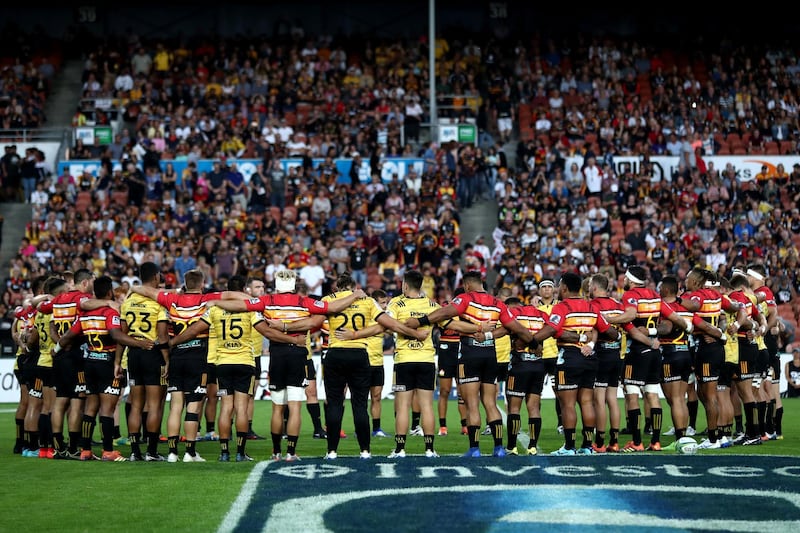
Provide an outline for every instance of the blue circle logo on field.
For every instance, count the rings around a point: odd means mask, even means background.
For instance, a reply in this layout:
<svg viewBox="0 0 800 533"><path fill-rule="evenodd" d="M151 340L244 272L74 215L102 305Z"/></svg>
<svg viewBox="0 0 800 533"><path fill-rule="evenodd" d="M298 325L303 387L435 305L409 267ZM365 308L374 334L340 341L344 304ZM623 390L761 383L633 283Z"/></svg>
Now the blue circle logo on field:
<svg viewBox="0 0 800 533"><path fill-rule="evenodd" d="M257 466L221 526L219 531L375 531L412 521L414 528L435 527L437 531L507 531L511 528L545 528L549 531L569 530L577 527L674 529L678 530L739 531L761 530L767 522L773 531L798 530L800 511L800 459L792 457L746 456L661 456L600 456L584 459L539 456L534 458L485 458L468 460L460 457L445 457L434 460L413 456L397 461L377 457L370 461L341 457L334 462L312 460L299 464L264 462Z"/></svg>

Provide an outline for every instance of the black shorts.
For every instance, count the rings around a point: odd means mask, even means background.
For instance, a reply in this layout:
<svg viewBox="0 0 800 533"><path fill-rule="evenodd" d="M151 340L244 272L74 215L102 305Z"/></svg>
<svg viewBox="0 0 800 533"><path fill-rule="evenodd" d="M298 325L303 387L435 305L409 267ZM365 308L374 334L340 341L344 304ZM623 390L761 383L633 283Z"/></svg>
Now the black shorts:
<svg viewBox="0 0 800 533"><path fill-rule="evenodd" d="M19 384L26 386L29 390L32 386L36 378L36 362L38 359L38 353L35 358L28 357L23 361L21 357L19 361L18 360L19 368L14 371L16 377ZM31 364L31 358L33 361Z"/></svg>
<svg viewBox="0 0 800 533"><path fill-rule="evenodd" d="M215 363L207 363L206 376L207 374L207 383L212 384L217 384L217 367Z"/></svg>
<svg viewBox="0 0 800 533"><path fill-rule="evenodd" d="M718 389L727 387L729 389L732 385L736 374L738 370L738 365L734 362L723 362L723 363L719 379L717 383Z"/></svg>
<svg viewBox="0 0 800 533"><path fill-rule="evenodd" d="M695 365L695 373L698 383L705 383L718 381L725 357L724 346L717 341L712 343L701 343L697 349Z"/></svg>
<svg viewBox="0 0 800 533"><path fill-rule="evenodd" d="M630 349L626 355L624 363L623 384L642 387L646 385L652 385L661 383L662 365L660 350L655 350L638 343L630 346Z"/></svg>
<svg viewBox="0 0 800 533"><path fill-rule="evenodd" d="M122 392L122 387L119 380L114 377L114 364L113 360L95 360L89 359L85 362L86 390L86 395L106 394L115 396L119 396Z"/></svg>
<svg viewBox="0 0 800 533"><path fill-rule="evenodd" d="M418 362L407 362L407 363L394 364L392 392L401 392L412 391L417 389L434 391L436 376L436 369L434 363Z"/></svg>
<svg viewBox="0 0 800 533"><path fill-rule="evenodd" d="M749 381L756 377L760 376L761 372L758 368L759 351L756 345L745 339L740 339L738 342L739 360L734 377L737 381Z"/></svg>
<svg viewBox="0 0 800 533"><path fill-rule="evenodd" d="M479 382L479 383L494 384L497 380L497 364L495 351L493 347L481 348L472 347L468 352L463 351L463 346L459 357L458 366L458 383L461 384Z"/></svg>
<svg viewBox="0 0 800 533"><path fill-rule="evenodd" d="M205 347L196 349L183 349L178 352L173 351L170 357L170 363L167 392L182 392L194 396L201 396L191 401L201 401L207 392L207 376L206 372L208 365Z"/></svg>
<svg viewBox="0 0 800 533"><path fill-rule="evenodd" d="M512 354L512 360L508 372L506 391L506 396L525 397L530 394L541 395L545 376L545 367L544 360L540 359L533 361L526 361L518 360L517 354Z"/></svg>
<svg viewBox="0 0 800 533"><path fill-rule="evenodd" d="M43 390L45 387L49 388L53 387L53 367L47 367L37 366L35 372L35 378L28 392L29 396L34 398L43 399Z"/></svg>
<svg viewBox="0 0 800 533"><path fill-rule="evenodd" d="M779 383L782 373L781 364L781 360L780 355L770 357L769 365L772 369L772 379L773 383Z"/></svg>
<svg viewBox="0 0 800 533"><path fill-rule="evenodd" d="M224 364L220 365L216 365L216 369L218 388L218 396L222 397L232 395L237 392L253 395L255 391L255 382L254 367L250 365L238 364Z"/></svg>
<svg viewBox="0 0 800 533"><path fill-rule="evenodd" d="M316 367L314 362L312 358L307 358L306 363L306 379L309 381L313 381L317 379L317 374Z"/></svg>
<svg viewBox="0 0 800 533"><path fill-rule="evenodd" d="M370 368L370 387L383 387L385 380L385 372L383 364L379 366L371 365Z"/></svg>
<svg viewBox="0 0 800 533"><path fill-rule="evenodd" d="M557 358L544 358L543 360L545 368L545 373L555 378L557 370Z"/></svg>
<svg viewBox="0 0 800 533"><path fill-rule="evenodd" d="M559 391L574 390L579 388L592 389L596 379L599 362L597 357L585 357L577 347L571 346L559 347L559 356L557 360L556 389Z"/></svg>
<svg viewBox="0 0 800 533"><path fill-rule="evenodd" d="M598 360L598 367L594 385L596 387L610 387L614 388L618 387L621 370L623 362L620 356L620 348L610 350L601 348L595 352Z"/></svg>
<svg viewBox="0 0 800 533"><path fill-rule="evenodd" d="M460 341L440 341L438 345L437 356L438 354L438 376L441 378L453 378L457 376L458 364L458 358L460 346Z"/></svg>
<svg viewBox="0 0 800 533"><path fill-rule="evenodd" d="M273 391L278 390L282 390L290 386L299 387L303 387L307 386L306 375L306 364L308 353L307 347L302 347L283 344L273 344L270 349L269 378L269 389Z"/></svg>
<svg viewBox="0 0 800 533"><path fill-rule="evenodd" d="M692 371L692 362L690 353L686 345L679 346L667 344L661 346L661 355L662 359L661 368L661 379L662 383L670 383L678 381L682 381L688 383L689 376Z"/></svg>
<svg viewBox="0 0 800 533"><path fill-rule="evenodd" d="M769 363L769 353L767 349L762 349L757 351L756 362L755 360L756 372L763 378L767 376L768 367Z"/></svg>
<svg viewBox="0 0 800 533"><path fill-rule="evenodd" d="M162 386L167 384L162 376L165 364L161 350L146 350L130 347L128 349L128 375L131 386Z"/></svg>
<svg viewBox="0 0 800 533"><path fill-rule="evenodd" d="M83 397L86 392L86 380L84 372L85 362L83 358L83 353L81 349L71 350L62 352L53 358L53 370L54 386L57 397L76 398Z"/></svg>
<svg viewBox="0 0 800 533"><path fill-rule="evenodd" d="M509 370L509 366L510 362L497 362L497 378L496 380L498 383L507 381Z"/></svg>

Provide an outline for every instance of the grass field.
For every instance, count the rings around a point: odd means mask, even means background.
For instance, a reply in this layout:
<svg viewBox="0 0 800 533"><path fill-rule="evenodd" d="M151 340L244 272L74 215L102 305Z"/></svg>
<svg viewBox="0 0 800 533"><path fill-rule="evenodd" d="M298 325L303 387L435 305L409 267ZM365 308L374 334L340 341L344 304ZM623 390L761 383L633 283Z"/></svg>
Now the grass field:
<svg viewBox="0 0 800 533"><path fill-rule="evenodd" d="M14 404L0 404L0 476L6 481L0 489L0 531L95 531L99 529L136 529L144 531L215 531L244 485L255 463L217 463L218 442L198 442L198 450L209 462L202 464L72 462L24 459L11 453L14 442ZM709 451L702 454L718 456L747 454L764 455L800 456L800 401L784 399L783 440L769 442L762 446ZM459 420L455 401L451 401L449 415L451 435L436 438L435 447L442 456L462 454L467 448L466 437L459 434ZM298 453L306 463L318 463L326 450L325 441L311 439L312 426L305 410ZM543 405L544 422L539 447L545 453L557 448L563 443L556 430L553 400L544 400ZM340 442L339 451L340 457L357 456L358 450L348 404L344 424L348 437ZM268 423L272 404L268 401L257 401L254 430L269 437ZM271 440L248 441L247 452L258 461L267 460L271 452ZM372 452L375 459L385 457L393 448L394 438L372 439ZM393 403L385 399L383 403L382 429L393 435ZM421 454L424 448L422 438L409 437L407 447L409 454ZM493 445L489 436L482 436L481 448L487 454ZM704 413L700 410L698 425L705 428ZM665 429L670 427L668 410L665 406ZM130 448L123 446L121 450L127 457ZM166 454L166 444L162 444L159 451ZM664 436L662 442L669 443L673 438ZM525 459L527 463L538 461L536 457Z"/></svg>

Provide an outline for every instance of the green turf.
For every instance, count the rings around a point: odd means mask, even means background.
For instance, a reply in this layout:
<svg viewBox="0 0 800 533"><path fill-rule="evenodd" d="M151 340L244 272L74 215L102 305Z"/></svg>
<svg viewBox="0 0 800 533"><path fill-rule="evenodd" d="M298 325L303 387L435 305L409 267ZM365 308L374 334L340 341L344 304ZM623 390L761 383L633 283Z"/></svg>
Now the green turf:
<svg viewBox="0 0 800 533"><path fill-rule="evenodd" d="M88 463L24 459L11 453L15 434L13 404L0 404L0 475L5 481L0 488L0 514L3 518L0 531L96 531L102 523L104 529L135 529L147 531L204 531L216 528L239 492L253 464L217 463L218 442L198 442L198 451L209 460L205 464L129 463ZM800 425L800 401L789 399L784 401L784 440L770 442L762 446L716 450L704 453L716 455L735 454L764 454L800 456L800 439L796 430ZM268 423L272 404L268 401L257 401L254 429L269 440L247 442L248 453L258 460L267 459L271 452ZM449 414L450 436L436 438L435 447L441 455L463 454L467 447L466 437L459 434L459 418L455 401L450 401ZM554 450L563 443L557 432L553 400L544 400L542 410L544 418L539 447L544 453ZM322 457L326 450L325 442L311 438L312 426L304 407L301 436L297 453L308 460ZM348 438L342 440L339 447L340 456L357 455L358 451L348 402L344 422ZM394 434L393 403L385 399L383 405L382 426L385 431ZM372 440L372 456L383 456L390 452L394 444L394 438ZM423 453L422 437L408 437L407 450L413 454ZM481 448L488 453L492 446L491 436L482 436ZM670 427L669 410L665 407L665 429ZM704 412L700 410L698 426L705 427ZM128 456L130 447L123 446L121 451ZM162 444L159 451L166 453L166 444ZM664 437L661 442L671 442L671 437Z"/></svg>

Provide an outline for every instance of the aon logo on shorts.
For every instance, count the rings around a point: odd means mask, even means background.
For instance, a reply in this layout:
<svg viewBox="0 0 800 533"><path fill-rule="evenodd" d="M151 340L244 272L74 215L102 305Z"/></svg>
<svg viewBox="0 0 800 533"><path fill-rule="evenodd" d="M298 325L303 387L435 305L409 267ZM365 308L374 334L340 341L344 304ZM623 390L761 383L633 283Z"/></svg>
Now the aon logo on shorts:
<svg viewBox="0 0 800 533"><path fill-rule="evenodd" d="M206 394L207 392L207 391L206 387L200 386L198 386L194 391L195 394Z"/></svg>
<svg viewBox="0 0 800 533"><path fill-rule="evenodd" d="M79 393L85 393L86 391L86 385L84 384L80 384L76 385L74 392Z"/></svg>
<svg viewBox="0 0 800 533"><path fill-rule="evenodd" d="M107 386L103 392L104 394L119 395L121 391L122 390L118 387Z"/></svg>

